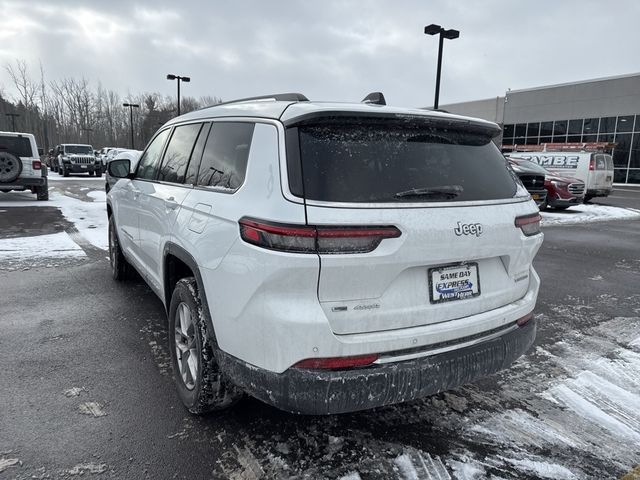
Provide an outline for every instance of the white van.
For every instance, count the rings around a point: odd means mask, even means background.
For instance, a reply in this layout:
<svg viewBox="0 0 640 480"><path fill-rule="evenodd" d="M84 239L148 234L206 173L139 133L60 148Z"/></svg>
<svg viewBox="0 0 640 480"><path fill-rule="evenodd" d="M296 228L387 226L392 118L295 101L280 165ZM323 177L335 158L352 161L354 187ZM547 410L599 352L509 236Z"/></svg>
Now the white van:
<svg viewBox="0 0 640 480"><path fill-rule="evenodd" d="M515 152L507 153L506 156L512 156L533 161L560 176L577 178L585 182L585 202L595 197L606 197L611 193L613 186L614 167L611 155L600 152L592 152L582 151L578 152L556 151L547 151L545 152Z"/></svg>

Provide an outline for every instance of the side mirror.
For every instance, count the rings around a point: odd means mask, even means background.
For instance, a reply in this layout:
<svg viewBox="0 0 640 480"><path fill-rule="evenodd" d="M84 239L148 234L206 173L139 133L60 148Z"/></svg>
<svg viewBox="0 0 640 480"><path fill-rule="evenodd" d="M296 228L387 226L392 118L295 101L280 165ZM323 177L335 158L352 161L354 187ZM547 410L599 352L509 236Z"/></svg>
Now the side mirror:
<svg viewBox="0 0 640 480"><path fill-rule="evenodd" d="M117 178L128 178L130 175L131 162L127 159L117 159L112 161L108 163L107 170L110 176Z"/></svg>

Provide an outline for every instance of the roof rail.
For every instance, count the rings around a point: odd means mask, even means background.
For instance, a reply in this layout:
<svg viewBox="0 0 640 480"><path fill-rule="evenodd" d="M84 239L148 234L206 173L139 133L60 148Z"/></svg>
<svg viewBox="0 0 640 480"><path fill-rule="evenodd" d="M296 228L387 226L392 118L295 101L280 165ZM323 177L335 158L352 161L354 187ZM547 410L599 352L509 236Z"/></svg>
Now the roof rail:
<svg viewBox="0 0 640 480"><path fill-rule="evenodd" d="M386 100L382 92L373 92L369 94L360 102L367 104L386 105Z"/></svg>
<svg viewBox="0 0 640 480"><path fill-rule="evenodd" d="M220 103L213 105L214 106L232 104L253 101L288 101L293 102L310 101L305 95L298 93L282 93L278 94L265 95L243 98Z"/></svg>

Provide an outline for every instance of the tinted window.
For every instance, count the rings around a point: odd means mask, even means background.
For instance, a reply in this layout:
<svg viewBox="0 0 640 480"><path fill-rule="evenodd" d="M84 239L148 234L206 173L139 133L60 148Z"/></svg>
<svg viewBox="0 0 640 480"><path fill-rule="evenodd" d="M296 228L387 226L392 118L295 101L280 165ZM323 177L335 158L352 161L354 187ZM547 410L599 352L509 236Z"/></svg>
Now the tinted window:
<svg viewBox="0 0 640 480"><path fill-rule="evenodd" d="M630 115L631 116L622 116L618 117L617 122L616 133L626 132L631 132L633 128L634 116Z"/></svg>
<svg viewBox="0 0 640 480"><path fill-rule="evenodd" d="M616 117L604 117L600 119L600 124L599 133L611 133L615 132Z"/></svg>
<svg viewBox="0 0 640 480"><path fill-rule="evenodd" d="M529 123L527 129L527 137L538 137L540 128L540 124L538 123Z"/></svg>
<svg viewBox="0 0 640 480"><path fill-rule="evenodd" d="M188 165L184 183L189 184L197 184L198 172L205 144L209 135L210 123L205 123L199 134Z"/></svg>
<svg viewBox="0 0 640 480"><path fill-rule="evenodd" d="M170 129L166 129L158 134L152 141L143 155L140 159L136 175L136 178L153 180L155 178L164 145L170 131Z"/></svg>
<svg viewBox="0 0 640 480"><path fill-rule="evenodd" d="M556 121L554 122L553 133L554 137L557 136L562 136L566 135L567 131L567 123L569 123L565 120L561 120L563 121Z"/></svg>
<svg viewBox="0 0 640 480"><path fill-rule="evenodd" d="M551 121L549 122L542 122L540 125L540 135L543 136L548 136L552 135L553 131L553 122Z"/></svg>
<svg viewBox="0 0 640 480"><path fill-rule="evenodd" d="M198 185L219 187L234 190L240 187L244 181L249 151L254 129L254 123L224 122L213 124L203 152L198 178Z"/></svg>
<svg viewBox="0 0 640 480"><path fill-rule="evenodd" d="M517 124L515 130L515 136L518 137L523 137L526 135L526 131L527 125L525 124Z"/></svg>
<svg viewBox="0 0 640 480"><path fill-rule="evenodd" d="M67 154L87 154L85 155L93 154L93 150L91 146L89 145L65 145L64 148L64 152Z"/></svg>
<svg viewBox="0 0 640 480"><path fill-rule="evenodd" d="M585 119L584 122L583 129L583 133L588 134L595 134L598 132L599 120L598 118L592 118L588 119Z"/></svg>
<svg viewBox="0 0 640 480"><path fill-rule="evenodd" d="M167 147L158 176L158 180L177 183L183 183L187 166L193 150L197 137L202 125L202 123L179 126L175 128Z"/></svg>
<svg viewBox="0 0 640 480"><path fill-rule="evenodd" d="M515 129L514 131L515 126L512 124L506 124L508 125L504 125L504 134L503 132L504 137L513 137L514 135Z"/></svg>
<svg viewBox="0 0 640 480"><path fill-rule="evenodd" d="M616 167L627 167L629 159L629 153L631 146L631 134L618 134L615 138L615 147L613 153L613 159Z"/></svg>
<svg viewBox="0 0 640 480"><path fill-rule="evenodd" d="M305 195L310 200L341 202L417 202L485 200L512 198L516 191L516 185L503 157L489 137L469 132L458 132L426 126L387 121L381 122L358 120L351 124L328 123L324 125L299 127L299 140Z"/></svg>
<svg viewBox="0 0 640 480"><path fill-rule="evenodd" d="M33 155L29 138L25 137L4 136L0 136L0 151L7 151L16 155L20 157L33 157Z"/></svg>
<svg viewBox="0 0 640 480"><path fill-rule="evenodd" d="M584 120L581 119L577 120L569 120L568 133L571 135L581 134L582 132L583 125L583 121Z"/></svg>

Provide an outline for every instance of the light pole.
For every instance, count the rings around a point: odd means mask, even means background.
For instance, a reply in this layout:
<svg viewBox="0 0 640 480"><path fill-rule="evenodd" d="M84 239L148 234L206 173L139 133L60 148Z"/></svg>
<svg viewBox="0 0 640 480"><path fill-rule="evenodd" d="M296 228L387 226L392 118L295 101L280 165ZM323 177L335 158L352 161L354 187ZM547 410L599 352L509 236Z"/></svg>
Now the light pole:
<svg viewBox="0 0 640 480"><path fill-rule="evenodd" d="M16 131L15 124L15 118L20 116L20 114L14 113L6 113L5 115L8 117L10 117L12 122L12 131L14 132Z"/></svg>
<svg viewBox="0 0 640 480"><path fill-rule="evenodd" d="M177 80L177 115L180 116L180 81L185 82L187 83L191 81L190 77L171 74L167 74L167 77L166 75L167 80Z"/></svg>
<svg viewBox="0 0 640 480"><path fill-rule="evenodd" d="M442 58L443 42L445 38L452 40L458 38L460 34L459 30L450 29L446 30L439 25L433 24L424 27L424 33L428 35L434 35L439 34L439 44L438 57L436 81L434 105L434 110L437 110L439 105L439 97L441 73Z"/></svg>
<svg viewBox="0 0 640 480"><path fill-rule="evenodd" d="M133 108L139 108L139 104L123 103L123 107L128 107L130 110L130 122L131 142L131 149L134 149L134 139L133 120L133 113L132 115Z"/></svg>
<svg viewBox="0 0 640 480"><path fill-rule="evenodd" d="M90 144L90 132L94 131L93 130L92 128L81 128L81 130L86 132L86 138L87 144Z"/></svg>

